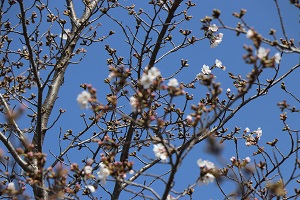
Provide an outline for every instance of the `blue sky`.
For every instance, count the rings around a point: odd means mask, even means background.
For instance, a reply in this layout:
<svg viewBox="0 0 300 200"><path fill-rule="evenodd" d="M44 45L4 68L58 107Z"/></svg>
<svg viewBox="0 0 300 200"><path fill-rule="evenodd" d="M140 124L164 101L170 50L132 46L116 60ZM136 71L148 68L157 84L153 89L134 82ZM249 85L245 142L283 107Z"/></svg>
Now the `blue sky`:
<svg viewBox="0 0 300 200"><path fill-rule="evenodd" d="M84 129L84 124L80 114L85 113L88 117L93 112L89 110L80 110L76 100L77 95L83 90L78 86L83 83L91 83L97 90L99 102L105 102L105 96L108 91L108 86L103 82L109 73L106 61L108 57L103 45L107 44L116 49L119 56L123 56L125 60L129 59L128 44L124 43L124 38L119 27L106 17L99 20L102 25L98 28L99 36L108 34L109 30L113 30L117 33L104 41L86 48L87 54L80 64L69 66L67 72L64 85L62 87L51 118L54 120L59 108L66 109L59 122L46 135L44 150L49 156L46 166L50 164L53 159L49 152L59 153L58 144L58 137L61 129L61 133L65 133L69 129L78 132ZM182 74L174 77L180 82L187 82L192 80L201 70L203 63L212 66L217 58L226 66L226 71L214 69L213 73L217 76L216 81L220 82L224 92L229 87L233 93L236 93L232 84L232 80L228 77L228 72L245 76L251 71L252 66L245 63L242 57L246 52L243 48L244 43L253 46L252 42L243 35L237 37L233 31L220 29L219 32L224 33L223 41L217 48L211 49L207 39L199 42L187 48L170 55L155 65L161 72L163 77L168 77L176 70L180 68L180 59L188 59L190 67L185 69ZM199 30L202 25L199 20L207 15L211 15L213 9L221 9L221 18L226 25L235 27L239 20L232 16L232 12L238 12L243 8L248 10L244 18L248 25L265 37L272 39L268 34L271 28L275 29L278 38L283 37L274 1L269 0L262 1L258 0L248 1L233 0L229 1L215 0L195 2L197 6L189 10L187 14L193 16L192 20L177 26L182 29L190 29L195 37L203 37L203 31ZM243 128L249 127L252 131L261 126L263 132L263 136L260 141L261 144L279 137L279 145L285 153L285 146L288 139L286 133L281 131L283 125L279 119L280 110L275 105L284 99L288 100L290 104L297 103L283 92L279 84L271 89L267 95L252 102L238 112L225 126L231 130L236 126ZM213 161L219 167L223 166L219 159L205 152L206 142L195 146L183 163L175 179L175 188L181 189L187 187L189 181L194 182L199 174L199 169L196 162L199 158L207 159ZM299 34L298 13L296 8L286 2L279 2L288 38L295 38L295 44L299 44ZM207 186L196 186L195 191L195 199L223 199L222 195L214 183ZM291 54L284 54L281 61L280 74L284 73L290 68L299 63L299 55ZM286 87L295 94L299 96L299 74L297 70L285 80ZM131 27L135 26L125 11L115 10L111 15L122 21L122 23ZM224 143L223 157L228 165L230 157L235 155L234 142ZM256 150L252 147L246 147L241 140L239 144L240 159L250 156L253 161L252 153ZM152 7L145 1L120 0L120 4L128 5L135 4L137 8L142 7L146 12ZM81 159L87 159L88 152L74 150L69 154L71 161L80 163ZM206 89L198 86L198 90L189 90L197 98L205 96ZM289 125L297 130L297 115L288 120ZM266 69L263 73L263 78L269 78L274 72L270 69ZM163 173L164 167L157 167L149 171L153 173ZM152 145L146 152L148 156L154 158L152 151ZM232 185L227 185L223 188L228 192L233 191ZM263 46L271 49L270 55L274 55L278 51L263 44ZM20 118L19 122L21 127L26 127L25 120ZM173 39L179 41L182 36L174 34ZM130 111L130 103L124 104L125 110ZM100 188L95 195L100 197L103 193ZM110 189L113 184L109 182L104 186ZM179 97L177 101L179 105L184 98ZM84 138L89 138L92 134L91 130ZM62 141L62 146L67 146L68 142ZM50 31L57 31L57 35L61 31L57 28ZM127 194L121 198L126 199L131 196ZM163 49L159 56L169 49ZM212 22L220 26L218 21ZM67 22L66 29L71 26ZM255 87L250 93L255 92ZM143 32L139 36L143 38ZM290 166L289 162L284 166ZM188 199L187 195L182 199Z"/></svg>

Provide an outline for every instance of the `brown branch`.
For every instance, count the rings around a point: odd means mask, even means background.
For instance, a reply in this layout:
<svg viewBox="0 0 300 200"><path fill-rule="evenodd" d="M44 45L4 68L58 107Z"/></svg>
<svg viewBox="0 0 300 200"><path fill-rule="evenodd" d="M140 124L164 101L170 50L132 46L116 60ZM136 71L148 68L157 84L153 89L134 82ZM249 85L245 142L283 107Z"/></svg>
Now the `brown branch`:
<svg viewBox="0 0 300 200"><path fill-rule="evenodd" d="M182 1L183 0L175 0L172 6L166 19L162 29L157 39L153 52L151 56L150 61L148 65L148 69L149 69L154 66L157 55L161 46L161 43L167 30L170 23L174 16L174 14L176 10L179 6Z"/></svg>

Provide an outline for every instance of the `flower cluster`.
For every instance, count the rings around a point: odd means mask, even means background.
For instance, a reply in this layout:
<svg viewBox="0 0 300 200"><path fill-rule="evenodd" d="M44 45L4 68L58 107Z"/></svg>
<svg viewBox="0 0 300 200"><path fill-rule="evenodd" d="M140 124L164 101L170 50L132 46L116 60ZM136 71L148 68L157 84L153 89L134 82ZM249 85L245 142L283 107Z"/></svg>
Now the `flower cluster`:
<svg viewBox="0 0 300 200"><path fill-rule="evenodd" d="M167 159L168 154L167 153L166 149L164 145L160 143L156 144L154 144L154 146L153 151L156 157L161 159L162 161L166 161Z"/></svg>
<svg viewBox="0 0 300 200"><path fill-rule="evenodd" d="M215 172L215 167L214 163L211 162L207 160L198 159L197 163L201 170L199 182L200 186L202 183L206 184L214 182L215 178L215 176L213 174L214 170Z"/></svg>
<svg viewBox="0 0 300 200"><path fill-rule="evenodd" d="M152 67L152 68L148 70L148 72L143 74L140 80L141 83L144 89L148 89L153 83L157 77L161 75L159 70L155 67Z"/></svg>
<svg viewBox="0 0 300 200"><path fill-rule="evenodd" d="M99 168L100 168L98 172L97 171L98 179L102 181L103 184L105 184L107 178L110 174L110 171L106 165L102 162L99 164Z"/></svg>
<svg viewBox="0 0 300 200"><path fill-rule="evenodd" d="M260 139L262 135L262 129L259 127L257 130L253 131L249 134L246 137L245 135L246 140L245 144L247 145L245 146L249 146L257 144L258 140L260 140ZM250 131L251 130L247 127L244 131L244 133L249 133Z"/></svg>
<svg viewBox="0 0 300 200"><path fill-rule="evenodd" d="M249 163L251 162L251 158L249 157L247 157L241 161L236 158L237 157L232 156L230 159L230 162L231 160L233 166L235 166L239 168L244 167Z"/></svg>
<svg viewBox="0 0 300 200"><path fill-rule="evenodd" d="M196 77L197 80L202 80L203 78L204 77L211 74L212 69L216 68L214 67L219 68L223 70L226 70L226 68L222 63L220 60L216 59L215 62L215 64L210 68L209 66L204 64L201 69L201 71L202 73L197 74Z"/></svg>
<svg viewBox="0 0 300 200"><path fill-rule="evenodd" d="M77 97L77 101L81 108L82 109L86 108L87 110L88 106L89 100L91 98L91 94L90 93L86 91L82 91Z"/></svg>

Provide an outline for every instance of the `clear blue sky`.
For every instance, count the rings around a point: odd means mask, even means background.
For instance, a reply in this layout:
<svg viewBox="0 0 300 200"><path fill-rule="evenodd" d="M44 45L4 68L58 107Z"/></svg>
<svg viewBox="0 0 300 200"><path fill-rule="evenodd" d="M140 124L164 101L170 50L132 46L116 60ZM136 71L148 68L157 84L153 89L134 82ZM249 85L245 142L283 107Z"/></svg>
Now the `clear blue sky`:
<svg viewBox="0 0 300 200"><path fill-rule="evenodd" d="M76 100L77 95L83 90L78 86L83 83L91 83L97 90L99 101L104 103L108 88L103 81L109 74L106 62L107 54L104 49L104 45L108 44L117 50L119 56L123 56L125 60L129 59L128 45L124 42L124 38L120 28L106 18L102 18L99 22L103 25L98 29L99 36L108 34L109 30L113 30L117 33L103 42L87 47L87 54L80 64L69 66L63 87L62 87L51 118L53 120L59 108L66 110L59 122L46 135L44 150L49 156L46 166L50 164L53 158L48 151L58 154L58 136L61 129L63 134L69 129L79 133L85 126L79 114L86 113L88 117L93 113L89 110L80 110ZM222 29L218 31L224 33L223 41L217 48L211 49L208 40L199 41L194 45L168 56L155 66L161 70L163 76L167 77L180 67L180 59L188 59L190 67L183 71L179 76L175 76L179 82L188 82L200 72L203 64L213 66L215 59L221 60L226 67L226 71L216 69L212 72L217 76L217 81L221 82L223 90L230 88L232 92L236 93L232 84L232 80L228 78L228 71L245 76L253 67L245 64L241 56L246 53L243 48L243 44L252 45L252 41L241 35L237 38L234 32ZM178 25L182 29L190 29L195 37L203 37L203 31L199 30L202 25L199 20L207 15L211 15L213 9L221 9L221 17L226 25L235 27L238 20L232 16L232 12L239 12L241 8L248 10L245 19L249 26L253 27L263 36L271 38L268 34L271 28L277 29L277 38L283 37L274 1L268 0L263 1L257 0L248 1L232 0L228 1L215 0L211 1L195 1L197 6L189 10L187 14L193 16L190 22ZM284 127L279 119L280 111L275 104L284 99L291 99L277 85L265 96L246 106L231 120L225 126L231 130L236 126L243 128L249 127L252 131L261 126L264 133L259 143L263 144L276 138L280 139L279 147L285 148L286 133L280 130ZM187 187L189 182L194 182L199 174L199 169L196 162L199 158L208 159L214 162L220 168L222 164L213 156L205 152L206 143L204 142L195 147L184 161L176 177L175 188L180 189ZM296 39L295 44L299 44L299 35L298 10L286 1L279 1L288 37ZM195 199L223 199L222 195L214 183L207 186L196 186L195 191ZM299 62L299 55L283 54L280 73L282 74ZM300 73L297 71L285 80L286 85L289 90L299 96L299 78ZM74 149L69 155L72 162L78 162L89 157L88 152ZM229 142L224 145L223 157L228 164L231 156L236 156L233 142ZM136 8L141 7L146 11L152 8L146 1L119 0L121 4L127 5L136 4ZM125 11L120 12L116 10L112 15L129 26L134 27ZM250 157L254 160L252 153L255 149L251 147L247 147L241 142L240 147L240 158ZM188 91L196 97L204 97L206 90L202 88L194 91ZM292 128L299 122L296 118L291 118L288 122ZM150 173L162 173L161 167L152 169ZM265 78L274 73L266 69L264 73ZM100 187L95 195L100 197L103 193ZM148 155L155 158L150 145ZM272 47L270 55L274 55L278 51ZM227 192L233 191L230 187L223 186ZM106 186L109 190L113 184L108 182ZM20 127L27 126L19 119ZM87 138L92 135L92 131L83 137ZM125 196L120 199L126 199L132 195ZM173 38L179 37L183 37L175 34ZM68 143L62 142L64 148ZM163 54L167 50L163 50L159 55ZM125 109L130 109L128 103ZM218 22L214 21L218 26L221 26ZM297 102L291 100L290 104ZM264 47L270 48L263 43ZM288 162L285 166L289 166Z"/></svg>

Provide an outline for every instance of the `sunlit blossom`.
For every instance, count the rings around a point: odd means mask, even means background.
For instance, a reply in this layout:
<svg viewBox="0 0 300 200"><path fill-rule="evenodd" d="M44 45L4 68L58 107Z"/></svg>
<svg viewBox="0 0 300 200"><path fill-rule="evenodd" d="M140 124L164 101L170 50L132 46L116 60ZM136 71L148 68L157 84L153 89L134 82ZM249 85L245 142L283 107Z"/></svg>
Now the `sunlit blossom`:
<svg viewBox="0 0 300 200"><path fill-rule="evenodd" d="M251 132L250 131L250 130L247 126L244 131L247 133Z"/></svg>
<svg viewBox="0 0 300 200"><path fill-rule="evenodd" d="M169 80L168 85L170 87L177 87L179 84L176 78L173 78Z"/></svg>
<svg viewBox="0 0 300 200"><path fill-rule="evenodd" d="M153 67L148 71L147 75L145 72L142 76L140 80L142 85L144 89L148 89L153 83L156 78L161 75L159 70L155 67Z"/></svg>
<svg viewBox="0 0 300 200"><path fill-rule="evenodd" d="M163 144L159 143L158 144L154 144L154 146L153 151L156 157L161 159L162 161L166 161L167 159L167 152Z"/></svg>
<svg viewBox="0 0 300 200"><path fill-rule="evenodd" d="M210 173L206 173L205 175L201 177L198 183L201 185L203 183L207 185L207 184L212 183L213 183L215 179L214 175L213 175Z"/></svg>
<svg viewBox="0 0 300 200"><path fill-rule="evenodd" d="M251 159L250 157L247 157L243 160L247 163L250 163Z"/></svg>
<svg viewBox="0 0 300 200"><path fill-rule="evenodd" d="M204 64L201 70L203 74L207 75L211 73L210 67Z"/></svg>
<svg viewBox="0 0 300 200"><path fill-rule="evenodd" d="M255 131L253 132L256 133L259 140L262 135L262 129L260 127Z"/></svg>
<svg viewBox="0 0 300 200"><path fill-rule="evenodd" d="M15 184L13 182L9 182L11 183L8 183L7 189L10 190L15 190Z"/></svg>
<svg viewBox="0 0 300 200"><path fill-rule="evenodd" d="M88 186L85 186L88 190L89 188L89 192L94 193L96 190L94 186L92 185L86 185Z"/></svg>
<svg viewBox="0 0 300 200"><path fill-rule="evenodd" d="M186 118L187 121L190 122L194 119L193 118L191 115L187 115Z"/></svg>
<svg viewBox="0 0 300 200"><path fill-rule="evenodd" d="M103 184L105 184L107 178L110 174L110 172L107 166L102 162L99 164L99 170L98 173L97 171L98 179L102 181Z"/></svg>
<svg viewBox="0 0 300 200"><path fill-rule="evenodd" d="M250 39L251 38L254 36L254 31L251 29L249 29L246 34L246 37Z"/></svg>
<svg viewBox="0 0 300 200"><path fill-rule="evenodd" d="M279 64L281 60L281 55L278 51L276 54L275 52L274 58L276 63Z"/></svg>
<svg viewBox="0 0 300 200"><path fill-rule="evenodd" d="M232 92L231 91L230 87L229 89L228 87L226 91L228 92L226 93L228 93Z"/></svg>
<svg viewBox="0 0 300 200"><path fill-rule="evenodd" d="M269 49L266 49L262 47L259 47L257 54L257 56L259 59L263 59L264 58L268 55L269 51Z"/></svg>
<svg viewBox="0 0 300 200"><path fill-rule="evenodd" d="M198 166L201 168L211 169L215 169L215 167L214 163L211 162L207 160L198 159L197 162Z"/></svg>
<svg viewBox="0 0 300 200"><path fill-rule="evenodd" d="M209 26L209 30L211 30L213 32L217 32L218 30L218 26L217 28L216 24L211 25Z"/></svg>
<svg viewBox="0 0 300 200"><path fill-rule="evenodd" d="M132 110L132 112L136 112L137 108L138 101L137 100L134 96L131 96L130 99L130 103Z"/></svg>
<svg viewBox="0 0 300 200"><path fill-rule="evenodd" d="M216 35L211 39L210 46L212 48L214 48L218 46L222 41L224 34L222 33L220 33Z"/></svg>
<svg viewBox="0 0 300 200"><path fill-rule="evenodd" d="M90 93L86 91L82 91L77 97L77 101L80 106L81 109L88 108L89 99L91 98L91 94Z"/></svg>
<svg viewBox="0 0 300 200"><path fill-rule="evenodd" d="M236 161L236 157L232 156L230 159L231 162L235 162Z"/></svg>
<svg viewBox="0 0 300 200"><path fill-rule="evenodd" d="M84 174L91 174L93 170L94 169L90 166L85 166L84 169Z"/></svg>

